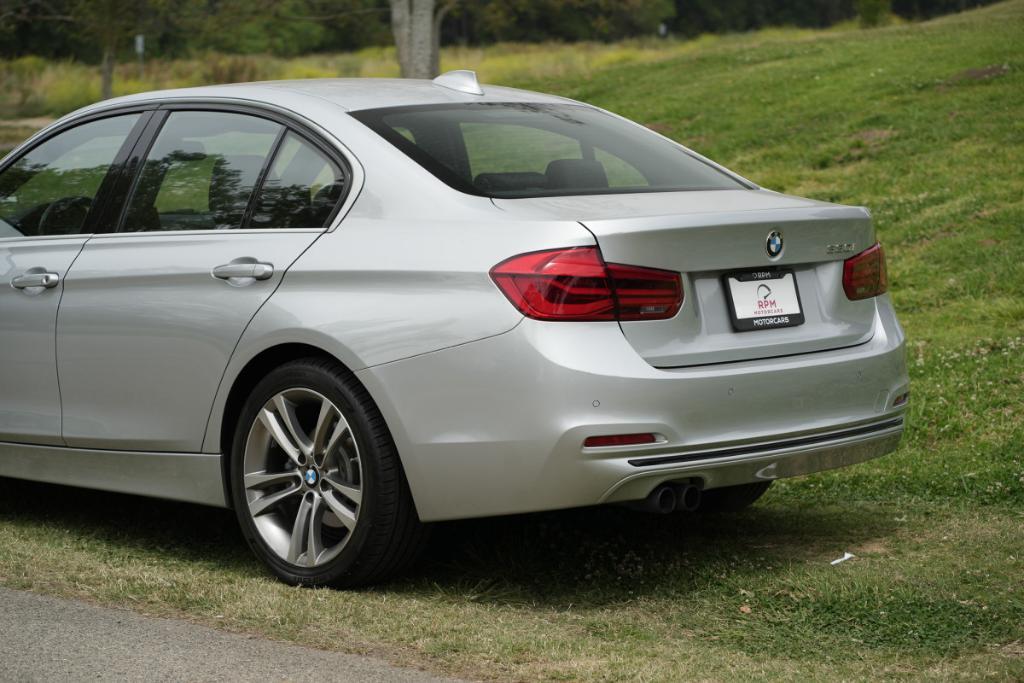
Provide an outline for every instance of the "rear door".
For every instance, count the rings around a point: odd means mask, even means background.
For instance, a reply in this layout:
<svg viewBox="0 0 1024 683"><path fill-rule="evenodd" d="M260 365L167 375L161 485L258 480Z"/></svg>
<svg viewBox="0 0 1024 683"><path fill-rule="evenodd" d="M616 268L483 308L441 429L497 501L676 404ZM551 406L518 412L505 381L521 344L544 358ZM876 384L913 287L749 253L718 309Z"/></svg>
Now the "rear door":
<svg viewBox="0 0 1024 683"><path fill-rule="evenodd" d="M65 276L98 222L104 189L118 172L136 128L140 126L144 113L125 113L78 124L55 133L7 164L0 174L0 441L61 445L61 410L55 358L55 324Z"/></svg>
<svg viewBox="0 0 1024 683"><path fill-rule="evenodd" d="M241 111L175 109L159 112L158 131L153 132L122 211L119 231L94 237L82 251L66 280L57 326L57 356L63 403L63 438L69 446L156 451L199 452L214 396L227 362L246 325L279 284L286 270L329 224L348 184L347 168L324 147L290 128L287 122Z"/></svg>

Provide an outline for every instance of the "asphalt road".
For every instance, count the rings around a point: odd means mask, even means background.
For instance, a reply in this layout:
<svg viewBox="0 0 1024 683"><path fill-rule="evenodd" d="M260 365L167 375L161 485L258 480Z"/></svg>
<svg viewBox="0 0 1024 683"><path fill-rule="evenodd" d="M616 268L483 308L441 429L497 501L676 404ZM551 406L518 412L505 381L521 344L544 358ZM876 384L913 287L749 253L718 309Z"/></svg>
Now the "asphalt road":
<svg viewBox="0 0 1024 683"><path fill-rule="evenodd" d="M429 682L448 681L414 670L401 669L368 657L328 652L220 631L182 621L148 617L129 612L0 588L0 681L78 681L89 680L146 681L348 681Z"/></svg>

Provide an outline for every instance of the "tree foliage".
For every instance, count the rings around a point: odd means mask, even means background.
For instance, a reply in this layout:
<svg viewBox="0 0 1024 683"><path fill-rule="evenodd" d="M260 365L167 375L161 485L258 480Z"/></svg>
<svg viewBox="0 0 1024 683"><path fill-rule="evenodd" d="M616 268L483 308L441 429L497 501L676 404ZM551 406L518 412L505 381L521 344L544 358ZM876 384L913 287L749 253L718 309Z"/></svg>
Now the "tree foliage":
<svg viewBox="0 0 1024 683"><path fill-rule="evenodd" d="M57 19L79 8L109 7L123 38L142 32L147 35L146 52L152 56L171 57L214 51L232 54L270 54L286 57L317 52L350 50L372 45L385 45L391 41L386 0L0 0L0 56L9 57L32 54L53 58L75 58L96 63L103 54L94 36L75 24ZM121 51L131 53L130 40L120 40Z"/></svg>
<svg viewBox="0 0 1024 683"><path fill-rule="evenodd" d="M856 5L859 19L862 26L867 27L874 27L883 24L891 13L891 4L890 0L857 0Z"/></svg>
<svg viewBox="0 0 1024 683"><path fill-rule="evenodd" d="M675 13L674 0L479 0L460 4L454 12L446 36L461 42L482 43L501 41L531 42L549 40L577 41L584 40L610 41L643 34L654 35L660 23L671 19Z"/></svg>
<svg viewBox="0 0 1024 683"><path fill-rule="evenodd" d="M393 43L392 2L416 3L420 0L0 0L0 57L35 55L51 58L72 58L99 64L107 47L122 59L131 57L131 35L146 33L147 55L174 57L213 51L234 54L266 53L284 57L317 52L334 52ZM663 21L676 35L744 31L771 25L821 26L856 17L859 0L457 0L433 0L435 12L443 15L436 38L444 43L484 44L497 41L595 40L608 41L641 35L654 35ZM891 0L892 12L907 18L918 19L966 9L994 0Z"/></svg>
<svg viewBox="0 0 1024 683"><path fill-rule="evenodd" d="M752 30L771 25L788 25L810 27L824 27L855 15L854 0L676 0L676 17L672 25L674 30L683 35L697 35L703 33L735 32Z"/></svg>
<svg viewBox="0 0 1024 683"><path fill-rule="evenodd" d="M706 33L714 33L746 31L774 25L787 25L807 27L825 27L840 21L858 17L860 5L865 5L865 11L874 16L886 13L885 7L890 3L858 0L675 0L675 16L671 24L673 31L681 35L690 36ZM922 19L992 3L997 0L891 0L892 12L907 19ZM874 5L879 5L880 9L876 11Z"/></svg>

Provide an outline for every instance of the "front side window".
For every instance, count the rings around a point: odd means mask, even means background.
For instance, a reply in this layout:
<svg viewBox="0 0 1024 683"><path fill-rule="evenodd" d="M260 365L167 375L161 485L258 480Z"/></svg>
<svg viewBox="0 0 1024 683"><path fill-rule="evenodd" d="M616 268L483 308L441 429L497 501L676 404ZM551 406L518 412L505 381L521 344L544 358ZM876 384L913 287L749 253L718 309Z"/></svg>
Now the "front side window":
<svg viewBox="0 0 1024 683"><path fill-rule="evenodd" d="M352 114L444 182L463 192L498 198L514 198L590 194L615 194L695 190L744 189L746 185L654 133L593 108L580 105L524 103L477 103L473 104L412 106L359 111Z"/></svg>
<svg viewBox="0 0 1024 683"><path fill-rule="evenodd" d="M140 114L129 114L89 122L58 134L32 149L0 174L0 237L39 236L78 234L82 232L101 186L119 152L139 119Z"/></svg>
<svg viewBox="0 0 1024 683"><path fill-rule="evenodd" d="M163 231L232 229L241 227L250 199L282 128L279 124L257 117L225 112L203 111L176 111L169 115L147 156L127 210L124 227L128 231Z"/></svg>

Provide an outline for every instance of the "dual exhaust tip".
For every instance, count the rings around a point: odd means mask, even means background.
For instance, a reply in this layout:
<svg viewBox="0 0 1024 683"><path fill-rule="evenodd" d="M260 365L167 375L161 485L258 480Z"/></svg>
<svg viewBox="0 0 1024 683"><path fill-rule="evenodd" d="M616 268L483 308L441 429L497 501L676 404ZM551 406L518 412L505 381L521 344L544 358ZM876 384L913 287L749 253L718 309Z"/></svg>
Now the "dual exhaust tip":
<svg viewBox="0 0 1024 683"><path fill-rule="evenodd" d="M680 484L666 483L655 487L645 499L626 503L627 507L638 511L656 514L668 514L676 511L685 512L694 512L699 508L702 495L702 491L700 487L692 483L684 483Z"/></svg>

